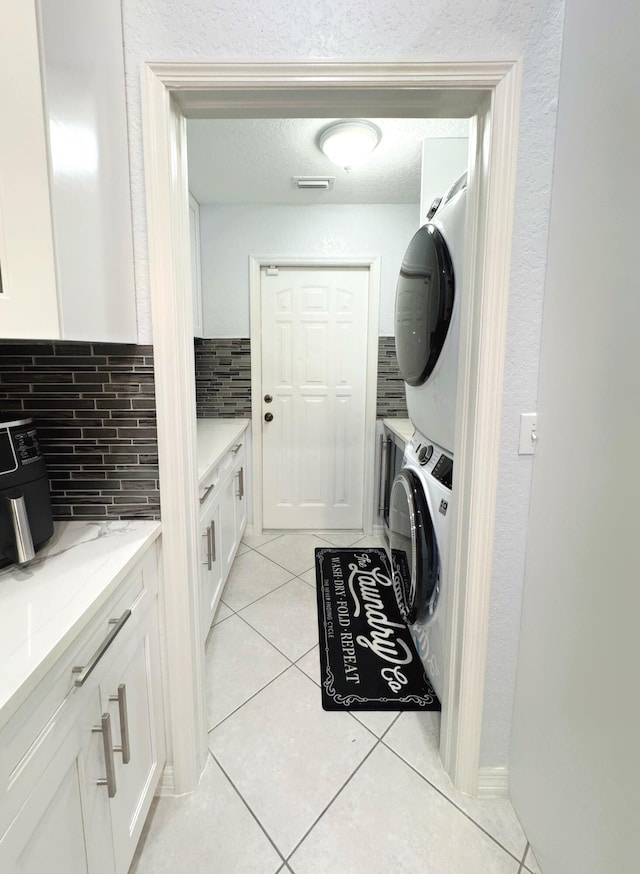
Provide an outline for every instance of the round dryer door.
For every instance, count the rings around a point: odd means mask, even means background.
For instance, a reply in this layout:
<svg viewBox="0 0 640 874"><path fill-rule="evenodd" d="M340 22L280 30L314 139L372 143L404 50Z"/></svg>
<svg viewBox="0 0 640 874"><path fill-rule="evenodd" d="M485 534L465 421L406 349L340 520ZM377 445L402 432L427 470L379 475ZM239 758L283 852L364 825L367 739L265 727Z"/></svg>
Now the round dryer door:
<svg viewBox="0 0 640 874"><path fill-rule="evenodd" d="M417 231L407 249L401 267L396 290L395 339L399 370L405 382L412 386L419 386L427 380L435 367L443 347L452 317L455 287L452 261L444 237L434 225L426 224Z"/></svg>
<svg viewBox="0 0 640 874"><path fill-rule="evenodd" d="M394 591L402 617L407 623L412 624L418 620L427 622L435 611L439 595L440 563L434 527L422 484L415 473L405 468L401 470L393 482L390 499L389 537Z"/></svg>

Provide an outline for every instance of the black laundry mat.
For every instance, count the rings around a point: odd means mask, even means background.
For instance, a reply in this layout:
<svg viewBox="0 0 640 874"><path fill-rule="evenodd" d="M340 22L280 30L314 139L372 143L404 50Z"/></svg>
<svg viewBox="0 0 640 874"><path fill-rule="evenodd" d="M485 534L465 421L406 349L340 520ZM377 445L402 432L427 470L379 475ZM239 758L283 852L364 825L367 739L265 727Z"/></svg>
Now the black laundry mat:
<svg viewBox="0 0 640 874"><path fill-rule="evenodd" d="M384 549L366 548L361 549L317 548L315 552L320 650L322 705L325 710L440 710L440 703L425 673L408 628L402 619L394 595L388 558Z"/></svg>

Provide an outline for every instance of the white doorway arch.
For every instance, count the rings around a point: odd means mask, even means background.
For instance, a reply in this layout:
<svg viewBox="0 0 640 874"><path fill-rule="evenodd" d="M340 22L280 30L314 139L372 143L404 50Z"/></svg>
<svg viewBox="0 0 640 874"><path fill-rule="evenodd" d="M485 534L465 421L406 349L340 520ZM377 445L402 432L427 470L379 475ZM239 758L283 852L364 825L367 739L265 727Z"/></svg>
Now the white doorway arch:
<svg viewBox="0 0 640 874"><path fill-rule="evenodd" d="M196 787L206 751L202 677L203 658L198 635L195 415L185 117L279 117L366 116L467 117L471 119L469 198L462 307L455 452L458 502L453 526L451 610L448 626L449 693L442 705L441 758L455 786L471 795L477 793L499 447L501 392L504 357L520 92L520 66L511 61L502 63L368 64L247 64L154 63L143 66L142 98L145 164L163 534L164 593L167 621L165 636L172 764L166 788L182 793Z"/></svg>

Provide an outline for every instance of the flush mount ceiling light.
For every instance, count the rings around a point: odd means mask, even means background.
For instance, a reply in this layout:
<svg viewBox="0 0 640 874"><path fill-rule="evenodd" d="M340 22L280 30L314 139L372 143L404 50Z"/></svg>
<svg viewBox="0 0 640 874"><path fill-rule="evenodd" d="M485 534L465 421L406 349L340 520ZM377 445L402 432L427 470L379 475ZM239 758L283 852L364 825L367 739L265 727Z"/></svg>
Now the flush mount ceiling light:
<svg viewBox="0 0 640 874"><path fill-rule="evenodd" d="M323 129L319 134L318 145L322 152L336 165L342 167L347 171L367 158L379 144L381 137L381 132L372 122L356 120L336 122Z"/></svg>

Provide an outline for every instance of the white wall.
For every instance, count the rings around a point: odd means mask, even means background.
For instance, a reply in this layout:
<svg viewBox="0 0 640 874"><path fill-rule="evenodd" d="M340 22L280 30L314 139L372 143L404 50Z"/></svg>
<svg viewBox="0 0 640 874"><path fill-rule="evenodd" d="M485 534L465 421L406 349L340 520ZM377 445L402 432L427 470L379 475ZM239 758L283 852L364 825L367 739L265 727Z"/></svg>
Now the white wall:
<svg viewBox="0 0 640 874"><path fill-rule="evenodd" d="M276 4L266 0L180 0L123 0L138 310L140 342L150 342L149 287L140 111L140 64L146 60L272 61L365 60L372 62L523 59L523 85L506 367L503 388L503 415L493 589L482 751L483 765L504 765L508 757L530 483L530 460L517 456L518 413L536 408L538 360L562 26L563 0L487 0L483 3L466 0L328 0L281 0Z"/></svg>
<svg viewBox="0 0 640 874"><path fill-rule="evenodd" d="M276 255L294 257L375 255L381 258L380 336L392 336L394 332L394 312L396 284L402 258L409 241L418 227L419 204L348 206L324 206L227 206L201 205L200 214L202 277L206 337L249 337L249 255Z"/></svg>
<svg viewBox="0 0 640 874"><path fill-rule="evenodd" d="M640 6L633 0L605 4L591 0L568 0L564 43L541 356L538 439L534 469L511 766L512 798L545 874L631 874L640 870L637 848L640 716L638 697L640 590L639 529L640 459L640 395L638 384L640 345L639 173L640 109L637 87L637 56L640 39Z"/></svg>

